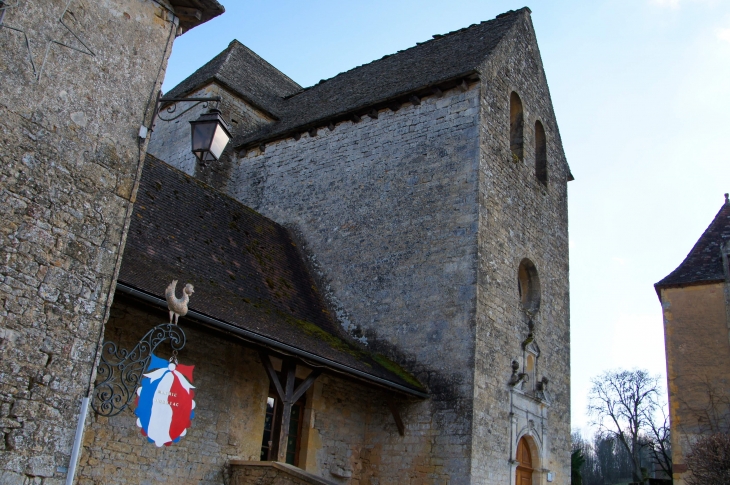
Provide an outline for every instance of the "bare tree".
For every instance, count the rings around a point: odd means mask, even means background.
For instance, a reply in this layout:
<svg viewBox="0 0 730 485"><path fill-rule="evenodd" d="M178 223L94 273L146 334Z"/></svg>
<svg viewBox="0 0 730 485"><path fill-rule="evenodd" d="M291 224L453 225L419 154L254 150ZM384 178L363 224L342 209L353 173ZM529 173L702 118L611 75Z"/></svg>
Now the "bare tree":
<svg viewBox="0 0 730 485"><path fill-rule="evenodd" d="M687 426L683 426L683 431L694 434L695 438L691 442L686 459L687 466L690 472L685 478L687 485L724 484L730 483L730 391L719 387L709 379L705 377L699 385L702 389L705 398L696 400L691 404L682 399L681 402L696 419L696 426L693 422Z"/></svg>
<svg viewBox="0 0 730 485"><path fill-rule="evenodd" d="M631 456L633 481L641 483L644 479L641 463L641 450L646 444L645 435L652 430L654 413L660 408L659 400L660 394L658 377L649 375L646 370L630 370L608 371L592 380L593 386L589 394L588 412L594 419L593 423L609 436L613 437L616 441Z"/></svg>
<svg viewBox="0 0 730 485"><path fill-rule="evenodd" d="M689 453L686 458L688 467L691 473L686 478L686 484L691 485L724 484L730 483L730 435L722 432L717 432L710 435L700 437L694 442Z"/></svg>
<svg viewBox="0 0 730 485"><path fill-rule="evenodd" d="M666 412L661 407L662 417L662 421L660 424L653 419L648 420L649 428L647 435L647 447L654 463L657 466L663 471L666 477L672 478L672 457L669 418Z"/></svg>

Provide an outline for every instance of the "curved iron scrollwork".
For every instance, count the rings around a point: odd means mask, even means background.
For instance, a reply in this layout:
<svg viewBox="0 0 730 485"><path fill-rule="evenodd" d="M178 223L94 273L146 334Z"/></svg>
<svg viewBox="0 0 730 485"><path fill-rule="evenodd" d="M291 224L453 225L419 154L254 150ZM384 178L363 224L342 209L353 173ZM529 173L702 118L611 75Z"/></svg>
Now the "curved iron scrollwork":
<svg viewBox="0 0 730 485"><path fill-rule="evenodd" d="M165 109L157 112L157 116L159 120L167 122L175 120L179 118L201 104L203 109L207 108L212 104L217 108L220 103L220 98L214 98L201 100L200 98L190 98L188 99L182 98L173 100ZM177 102L193 102L193 104L183 111L175 115L174 113L177 111ZM168 115L173 115L170 117L163 117L164 112ZM171 102L162 98L161 99L162 102Z"/></svg>
<svg viewBox="0 0 730 485"><path fill-rule="evenodd" d="M103 344L100 362L97 371L97 378L103 380L94 387L91 405L97 414L107 417L115 416L124 410L130 403L140 382L143 373L149 364L153 352L162 343L169 341L174 354L185 346L186 337L182 329L177 325L166 323L157 326L150 330L131 351L119 348L114 342L108 341Z"/></svg>

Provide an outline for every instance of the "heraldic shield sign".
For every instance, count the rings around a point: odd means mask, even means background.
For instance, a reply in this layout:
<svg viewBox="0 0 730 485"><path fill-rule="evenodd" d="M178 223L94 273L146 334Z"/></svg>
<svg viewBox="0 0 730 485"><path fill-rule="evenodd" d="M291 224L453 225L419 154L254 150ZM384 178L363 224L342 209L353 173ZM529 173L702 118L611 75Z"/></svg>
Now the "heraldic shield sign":
<svg viewBox="0 0 730 485"><path fill-rule="evenodd" d="M136 409L137 425L145 436L158 447L178 442L186 433L194 416L195 401L192 380L194 366L188 366L177 363L177 359L165 360L152 354L149 365L137 390Z"/></svg>
<svg viewBox="0 0 730 485"><path fill-rule="evenodd" d="M170 323L165 323L150 329L131 351L118 347L115 342L107 341L102 346L99 364L97 370L97 382L92 394L91 406L99 416L112 417L122 413L135 400L136 423L144 436L158 447L179 442L191 424L195 409L193 378L194 366L179 364L176 354L185 347L186 338L182 328L177 325L177 317L187 315L189 296L195 291L190 283L184 287L182 299L175 296L176 279L168 287L165 293L170 315ZM172 356L168 361L153 354L158 346L167 341L172 348Z"/></svg>

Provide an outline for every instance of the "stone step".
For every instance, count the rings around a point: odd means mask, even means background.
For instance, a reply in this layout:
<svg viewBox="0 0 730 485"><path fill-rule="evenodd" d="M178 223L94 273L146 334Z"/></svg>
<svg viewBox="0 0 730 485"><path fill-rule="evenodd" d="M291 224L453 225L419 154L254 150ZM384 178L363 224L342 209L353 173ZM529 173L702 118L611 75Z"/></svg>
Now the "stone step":
<svg viewBox="0 0 730 485"><path fill-rule="evenodd" d="M279 462L265 461L254 461L230 460L231 476L231 485L340 485L330 481L289 464Z"/></svg>

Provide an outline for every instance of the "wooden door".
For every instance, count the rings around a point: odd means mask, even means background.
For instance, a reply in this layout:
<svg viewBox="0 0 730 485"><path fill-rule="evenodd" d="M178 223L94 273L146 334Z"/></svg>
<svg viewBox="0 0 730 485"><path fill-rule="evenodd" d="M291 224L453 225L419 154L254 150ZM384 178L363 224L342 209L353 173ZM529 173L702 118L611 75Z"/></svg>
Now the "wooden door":
<svg viewBox="0 0 730 485"><path fill-rule="evenodd" d="M516 460L519 462L516 472L516 485L532 485L532 475L533 473L531 453L529 447L525 438L523 437L518 443Z"/></svg>

